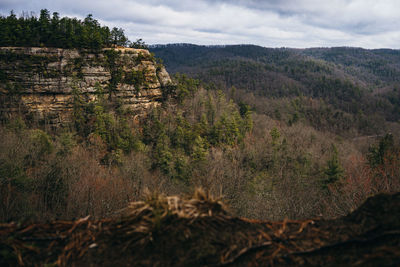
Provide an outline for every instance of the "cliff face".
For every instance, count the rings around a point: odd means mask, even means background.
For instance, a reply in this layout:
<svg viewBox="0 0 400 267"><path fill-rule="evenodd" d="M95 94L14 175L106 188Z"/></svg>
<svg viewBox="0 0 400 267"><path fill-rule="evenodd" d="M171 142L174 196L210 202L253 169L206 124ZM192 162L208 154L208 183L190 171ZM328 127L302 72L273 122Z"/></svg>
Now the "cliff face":
<svg viewBox="0 0 400 267"><path fill-rule="evenodd" d="M0 52L0 114L3 118L18 113L24 115L29 114L40 120L46 120L53 124L63 123L70 121L74 105L74 96L79 95L86 101L93 101L101 94L107 97L111 103L116 103L124 108L129 109L134 114L144 114L148 108L158 105L162 97L162 90L171 85L171 79L163 66L156 63L155 59L147 50L126 48L114 49L104 49L98 52L94 52L72 49L44 48L1 47Z"/></svg>

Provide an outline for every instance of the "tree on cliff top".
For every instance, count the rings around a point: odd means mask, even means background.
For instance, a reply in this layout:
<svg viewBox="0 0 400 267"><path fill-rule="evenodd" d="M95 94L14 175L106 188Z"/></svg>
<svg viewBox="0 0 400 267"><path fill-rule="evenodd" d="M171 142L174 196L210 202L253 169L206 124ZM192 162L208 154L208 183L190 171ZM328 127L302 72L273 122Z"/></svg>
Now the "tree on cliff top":
<svg viewBox="0 0 400 267"><path fill-rule="evenodd" d="M40 46L66 48L78 48L91 49L95 50L114 45L122 46L126 46L131 43L125 35L123 29L114 27L111 31L108 26L101 26L97 20L90 14L82 21L76 18L72 18L64 17L60 19L58 13L55 11L51 17L49 10L41 9L39 19L32 15L23 15L18 18L12 11L8 17L0 16L0 46L23 46L21 47Z"/></svg>

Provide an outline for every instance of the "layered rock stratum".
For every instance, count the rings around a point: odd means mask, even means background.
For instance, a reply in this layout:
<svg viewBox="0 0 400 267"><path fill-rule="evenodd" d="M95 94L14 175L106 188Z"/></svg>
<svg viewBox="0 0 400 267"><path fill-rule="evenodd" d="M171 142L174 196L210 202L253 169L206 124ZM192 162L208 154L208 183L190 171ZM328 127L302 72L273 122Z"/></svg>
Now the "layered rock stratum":
<svg viewBox="0 0 400 267"><path fill-rule="evenodd" d="M162 95L162 90L171 85L170 76L161 64L157 64L155 58L148 50L128 48L105 49L96 52L84 50L52 48L26 47L0 47L0 114L3 119L17 114L24 115L29 115L40 120L45 120L52 124L70 122L74 104L74 97L78 94L88 101L93 101L101 94L105 94L110 101L130 110L135 114L143 114L151 107L159 105Z"/></svg>

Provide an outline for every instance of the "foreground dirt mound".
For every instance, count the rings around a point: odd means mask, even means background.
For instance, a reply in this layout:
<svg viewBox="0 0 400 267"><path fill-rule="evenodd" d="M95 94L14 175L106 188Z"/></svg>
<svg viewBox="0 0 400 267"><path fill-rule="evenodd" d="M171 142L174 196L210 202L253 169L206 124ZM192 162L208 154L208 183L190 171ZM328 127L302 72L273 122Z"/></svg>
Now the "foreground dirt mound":
<svg viewBox="0 0 400 267"><path fill-rule="evenodd" d="M339 265L368 266L400 266L400 193L393 195L378 195L366 201L359 209L345 217L334 220L315 219L300 221L285 220L280 222L257 221L233 217L228 214L222 203L199 191L190 199L152 195L146 201L133 203L123 212L124 216L117 219L95 221L85 218L75 221L59 221L47 224L20 225L16 224L0 224L0 266L23 265L27 266L48 264L64 266L167 266L263 266L312 265L335 266Z"/></svg>

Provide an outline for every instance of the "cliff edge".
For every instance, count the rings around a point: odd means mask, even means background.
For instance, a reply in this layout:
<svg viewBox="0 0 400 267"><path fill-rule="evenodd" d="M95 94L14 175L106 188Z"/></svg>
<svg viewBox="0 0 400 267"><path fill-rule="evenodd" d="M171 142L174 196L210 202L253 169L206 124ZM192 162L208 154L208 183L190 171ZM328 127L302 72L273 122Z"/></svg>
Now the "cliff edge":
<svg viewBox="0 0 400 267"><path fill-rule="evenodd" d="M0 118L4 119L18 114L24 116L28 115L35 119L45 121L51 124L70 122L74 104L74 97L78 94L89 102L97 99L99 95L104 95L113 103L130 111L134 114L143 114L151 107L159 105L163 89L171 85L170 76L162 65L157 63L155 58L148 50L128 48L104 49L95 52L87 50L29 47L0 47Z"/></svg>

